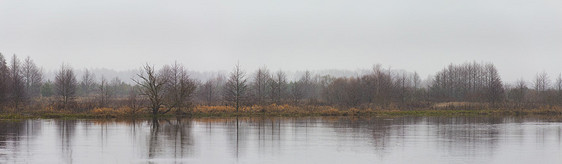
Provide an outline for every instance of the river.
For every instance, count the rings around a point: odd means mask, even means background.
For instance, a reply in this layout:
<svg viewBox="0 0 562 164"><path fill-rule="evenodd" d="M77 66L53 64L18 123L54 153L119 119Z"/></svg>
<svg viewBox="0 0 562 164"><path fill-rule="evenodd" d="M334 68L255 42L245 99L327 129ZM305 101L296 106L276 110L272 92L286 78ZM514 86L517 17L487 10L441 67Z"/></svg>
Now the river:
<svg viewBox="0 0 562 164"><path fill-rule="evenodd" d="M0 121L0 163L237 163L374 163L412 163L429 164L452 163L504 163L508 164L525 163L562 163L562 119L550 118L516 117L343 117L290 117L288 118L207 118L185 119L135 120L66 120L52 119L6 120Z"/></svg>

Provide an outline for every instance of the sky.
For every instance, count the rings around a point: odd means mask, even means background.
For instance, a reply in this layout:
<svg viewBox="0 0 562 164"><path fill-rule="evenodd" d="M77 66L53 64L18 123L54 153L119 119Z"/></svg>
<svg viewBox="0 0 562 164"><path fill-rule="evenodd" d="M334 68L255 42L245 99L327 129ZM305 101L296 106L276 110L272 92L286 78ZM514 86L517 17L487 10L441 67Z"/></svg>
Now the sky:
<svg viewBox="0 0 562 164"><path fill-rule="evenodd" d="M62 63L67 63L76 68L103 68L119 70L139 69L145 63L160 66L177 61L192 70L205 71L231 70L238 61L246 70L253 70L265 66L272 70L315 70L338 69L348 70L369 69L375 64L382 64L386 67L419 72L423 77L434 73L451 63L459 64L470 61L491 62L495 64L505 81L514 81L522 77L530 81L537 72L546 71L554 79L562 70L562 1L552 0L377 0L174 0L0 0L0 52L6 56L17 55L21 58L28 56L45 69L52 70L59 68Z"/></svg>

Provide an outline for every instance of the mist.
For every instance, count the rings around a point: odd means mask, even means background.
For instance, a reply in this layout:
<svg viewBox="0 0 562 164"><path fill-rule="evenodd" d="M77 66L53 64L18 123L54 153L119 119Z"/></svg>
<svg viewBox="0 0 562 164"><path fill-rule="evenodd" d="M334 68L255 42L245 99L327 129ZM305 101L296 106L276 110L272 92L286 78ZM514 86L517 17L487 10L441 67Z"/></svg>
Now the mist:
<svg viewBox="0 0 562 164"><path fill-rule="evenodd" d="M147 63L161 66L178 60L191 70L204 72L230 71L235 63L240 62L247 70L255 70L265 65L274 70L296 71L309 70L346 70L369 69L375 64L380 63L390 67L419 72L423 78L442 69L444 65L469 61L490 62L495 64L505 81L514 81L520 78L531 79L539 72L544 71L551 75L560 73L562 33L562 11L558 8L562 2L556 1L513 1L503 0L462 2L438 0L422 1L407 0L393 1L319 1L264 1L246 0L240 1L204 0L135 1L119 0L84 1L59 0L51 1L25 1L8 0L0 2L0 51L6 55L29 56L45 69L54 71L63 63L70 63L77 68L97 68L127 71Z"/></svg>

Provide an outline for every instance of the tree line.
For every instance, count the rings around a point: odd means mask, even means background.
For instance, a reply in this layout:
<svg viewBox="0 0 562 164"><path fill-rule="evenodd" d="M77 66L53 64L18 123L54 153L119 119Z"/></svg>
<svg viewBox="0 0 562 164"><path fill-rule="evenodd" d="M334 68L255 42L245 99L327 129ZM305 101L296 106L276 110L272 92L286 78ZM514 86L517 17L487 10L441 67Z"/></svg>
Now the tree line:
<svg viewBox="0 0 562 164"><path fill-rule="evenodd" d="M107 108L130 107L134 112L145 110L153 114L161 114L170 112L187 113L196 105L216 106L220 105L233 106L237 111L241 108L254 105L264 106L273 104L308 105L321 105L345 108L398 109L410 109L429 108L436 103L449 102L484 103L493 105L525 108L543 105L562 105L562 76L558 74L553 81L549 75L543 72L536 75L532 81L519 80L513 83L503 82L496 67L491 63L468 62L461 64L451 64L424 80L415 72L386 69L381 65L374 65L368 73L359 76L335 77L328 75L320 75L307 71L295 80L290 80L284 71L270 71L266 66L252 72L247 72L237 63L228 75L217 75L213 78L203 81L192 78L185 67L178 62L158 68L149 64L144 65L137 75L133 78L134 84L128 84L118 78L108 79L103 76L99 77L87 70L79 77L70 65L64 64L56 71L54 80L45 80L43 70L29 57L22 60L14 54L9 61L0 53L0 110L11 109L13 111L30 110L48 107L73 111L87 111L96 108Z"/></svg>

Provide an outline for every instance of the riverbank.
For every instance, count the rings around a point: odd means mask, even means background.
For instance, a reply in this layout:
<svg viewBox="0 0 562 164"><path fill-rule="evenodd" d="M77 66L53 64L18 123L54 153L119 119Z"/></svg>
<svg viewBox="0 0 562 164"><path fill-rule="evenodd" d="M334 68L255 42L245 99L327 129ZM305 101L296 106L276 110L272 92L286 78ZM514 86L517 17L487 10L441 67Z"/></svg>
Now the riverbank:
<svg viewBox="0 0 562 164"><path fill-rule="evenodd" d="M171 111L165 114L160 114L156 117L194 117L198 118L203 117L259 117L263 116L274 117L291 117L314 116L528 116L562 116L562 109L557 108L543 109L421 109L409 110L387 109L357 109L355 108L341 109L328 106L308 106L300 107L285 105L271 105L267 106L254 106L242 108L238 111L232 107L226 106L199 106L195 107L189 111ZM139 110L135 111L128 108L97 108L93 110L82 112L71 112L67 110L55 110L51 109L47 110L11 111L5 111L0 114L0 119L22 119L45 118L80 119L96 119L119 118L151 118L154 116L145 110Z"/></svg>

